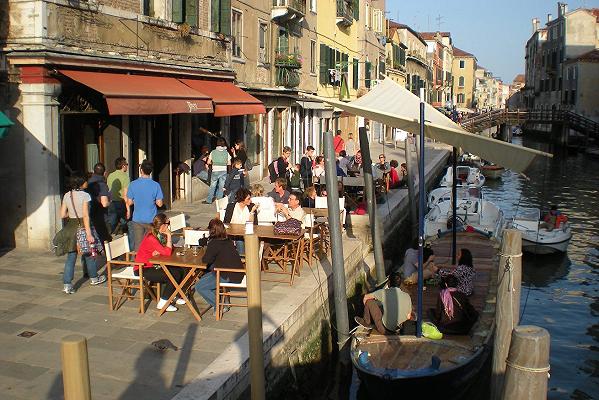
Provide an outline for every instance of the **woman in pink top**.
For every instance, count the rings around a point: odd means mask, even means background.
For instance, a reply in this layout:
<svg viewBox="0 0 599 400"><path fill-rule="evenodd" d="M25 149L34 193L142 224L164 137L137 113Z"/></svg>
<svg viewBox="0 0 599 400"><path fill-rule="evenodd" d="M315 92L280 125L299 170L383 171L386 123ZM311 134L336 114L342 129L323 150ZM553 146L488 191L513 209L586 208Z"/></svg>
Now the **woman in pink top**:
<svg viewBox="0 0 599 400"><path fill-rule="evenodd" d="M169 227L170 223L165 214L159 213L154 217L151 230L146 235L141 243L135 258L135 262L144 263L143 278L151 282L157 282L163 284L160 299L157 304L157 309L162 309L174 291L174 286L168 278L163 270L159 266L155 266L148 261L152 258L159 255L170 256L172 253L172 239ZM183 278L183 269L175 267L168 267L169 271L175 280L180 283ZM166 311L177 311L176 306L170 305ZM136 266L134 270L135 275L139 275L138 267ZM182 299L177 299L177 304L185 304Z"/></svg>

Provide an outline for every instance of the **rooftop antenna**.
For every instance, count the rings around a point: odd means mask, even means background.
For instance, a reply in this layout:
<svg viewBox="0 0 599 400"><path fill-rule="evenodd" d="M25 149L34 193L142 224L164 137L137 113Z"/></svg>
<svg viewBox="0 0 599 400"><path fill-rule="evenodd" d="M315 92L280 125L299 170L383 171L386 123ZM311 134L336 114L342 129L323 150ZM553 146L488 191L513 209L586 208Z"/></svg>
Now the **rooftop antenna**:
<svg viewBox="0 0 599 400"><path fill-rule="evenodd" d="M435 19L437 22L438 31L440 32L441 30L441 25L443 24L442 20L445 18L439 14L438 15Z"/></svg>

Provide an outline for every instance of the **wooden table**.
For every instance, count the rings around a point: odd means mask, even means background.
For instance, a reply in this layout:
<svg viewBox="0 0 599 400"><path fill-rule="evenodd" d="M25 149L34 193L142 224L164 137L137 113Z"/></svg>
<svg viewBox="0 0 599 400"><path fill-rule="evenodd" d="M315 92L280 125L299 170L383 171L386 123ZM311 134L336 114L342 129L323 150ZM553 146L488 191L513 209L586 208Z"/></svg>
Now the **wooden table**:
<svg viewBox="0 0 599 400"><path fill-rule="evenodd" d="M194 256L191 249L177 248L173 248L173 253L169 256L155 256L148 261L153 264L160 265L162 269L170 281L174 285L175 290L168 300L163 308L159 311L159 315L162 315L178 294L181 299L185 300L185 303L197 320L200 321L201 317L188 297L187 294L195 282L198 276L207 268L206 264L201 261L205 253L205 248L200 248L196 256ZM168 269L168 267L174 267L187 268L188 270L181 283L177 283ZM184 255L177 255L177 253L184 251Z"/></svg>

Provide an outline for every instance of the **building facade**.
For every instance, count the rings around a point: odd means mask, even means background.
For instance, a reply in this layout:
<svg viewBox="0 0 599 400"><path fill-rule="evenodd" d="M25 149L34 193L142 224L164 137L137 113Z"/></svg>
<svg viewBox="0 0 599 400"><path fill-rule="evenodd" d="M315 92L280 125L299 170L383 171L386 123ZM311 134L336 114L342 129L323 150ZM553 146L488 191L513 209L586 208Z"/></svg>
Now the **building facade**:
<svg viewBox="0 0 599 400"><path fill-rule="evenodd" d="M427 60L427 44L420 34L407 25L398 23L393 21L389 21L389 25L390 29L395 29L399 37L401 43L404 43L406 47L406 88L418 96L421 88L425 88L425 98L428 101L432 86L432 69Z"/></svg>
<svg viewBox="0 0 599 400"><path fill-rule="evenodd" d="M477 58L472 54L453 46L453 80L453 87L454 103L456 107L465 108L473 108L475 83L475 72L477 68Z"/></svg>

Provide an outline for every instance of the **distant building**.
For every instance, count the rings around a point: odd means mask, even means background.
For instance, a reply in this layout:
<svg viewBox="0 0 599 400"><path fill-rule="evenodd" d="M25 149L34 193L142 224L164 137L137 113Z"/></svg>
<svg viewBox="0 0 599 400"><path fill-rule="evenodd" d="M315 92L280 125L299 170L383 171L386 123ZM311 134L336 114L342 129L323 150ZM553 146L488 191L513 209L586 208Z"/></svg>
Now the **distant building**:
<svg viewBox="0 0 599 400"><path fill-rule="evenodd" d="M583 63L585 73L593 72L593 52L599 45L599 8L587 9L581 8L568 12L567 4L558 2L558 15L554 20L549 13L545 27L539 27L540 21L536 18L532 20L533 32L526 45L526 66L524 94L524 101L528 108L538 110L577 109L572 102L579 98L574 85L594 78L582 76L583 71L579 68ZM575 60L584 55L582 64ZM567 79L572 86L565 87L565 83ZM597 96L594 92L591 96Z"/></svg>
<svg viewBox="0 0 599 400"><path fill-rule="evenodd" d="M523 88L525 87L525 74L518 74L513 80L512 84L509 87L509 95L508 99L506 103L506 108L511 109L509 110L525 109L526 105L524 99L524 92Z"/></svg>
<svg viewBox="0 0 599 400"><path fill-rule="evenodd" d="M564 67L564 73L563 101L562 106L569 110L599 122L599 97L596 90L599 86L599 49L595 49L591 51L572 59L566 61Z"/></svg>
<svg viewBox="0 0 599 400"><path fill-rule="evenodd" d="M474 55L456 47L453 47L453 54L454 58L453 65L453 89L454 103L457 107L466 108L473 108L475 82L475 72L477 68L477 60Z"/></svg>
<svg viewBox="0 0 599 400"><path fill-rule="evenodd" d="M396 29L401 42L407 46L406 53L406 88L418 96L420 88L424 88L427 100L431 89L432 71L427 61L427 44L420 35L420 34L407 25L398 23L393 21L389 21L389 29Z"/></svg>
<svg viewBox="0 0 599 400"><path fill-rule="evenodd" d="M450 107L454 104L452 103L453 81L452 77L453 59L453 49L451 36L449 32L421 32L420 34L427 44L427 57L432 68L432 89L430 99L433 106L438 107Z"/></svg>

